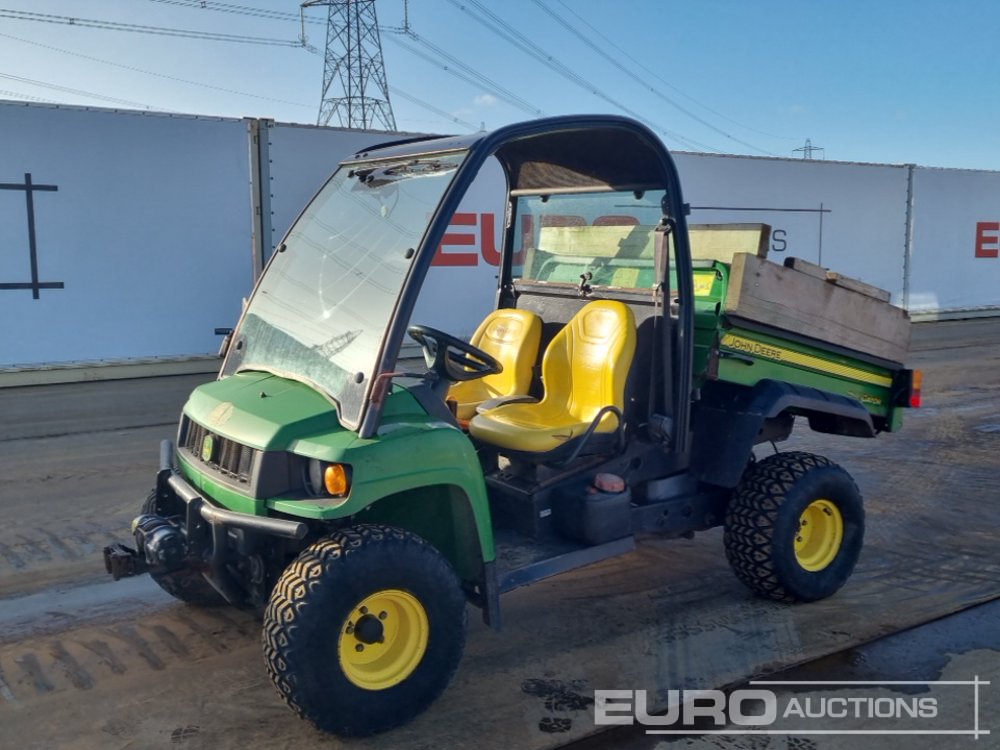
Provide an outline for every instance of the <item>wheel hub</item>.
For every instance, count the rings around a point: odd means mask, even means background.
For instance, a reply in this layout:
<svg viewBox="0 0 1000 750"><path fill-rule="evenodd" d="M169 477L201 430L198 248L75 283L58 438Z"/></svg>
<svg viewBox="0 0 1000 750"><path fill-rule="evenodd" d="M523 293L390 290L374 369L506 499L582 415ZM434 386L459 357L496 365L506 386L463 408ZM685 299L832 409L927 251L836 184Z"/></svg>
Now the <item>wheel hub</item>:
<svg viewBox="0 0 1000 750"><path fill-rule="evenodd" d="M818 572L829 566L834 560L839 552L843 540L844 528L843 518L838 508L832 501L825 499L817 499L805 508L799 519L794 545L795 556L801 567L810 572Z"/></svg>
<svg viewBox="0 0 1000 750"><path fill-rule="evenodd" d="M380 621L376 616L369 614L364 614L355 626L353 634L357 640L364 644L372 644L377 643L383 640L384 629Z"/></svg>
<svg viewBox="0 0 1000 750"><path fill-rule="evenodd" d="M383 690L398 684L408 678L419 665L426 651L429 637L429 621L426 611L420 601L410 593L394 589L385 589L369 595L352 610L341 628L338 640L338 653L345 676L356 686L370 690Z"/></svg>

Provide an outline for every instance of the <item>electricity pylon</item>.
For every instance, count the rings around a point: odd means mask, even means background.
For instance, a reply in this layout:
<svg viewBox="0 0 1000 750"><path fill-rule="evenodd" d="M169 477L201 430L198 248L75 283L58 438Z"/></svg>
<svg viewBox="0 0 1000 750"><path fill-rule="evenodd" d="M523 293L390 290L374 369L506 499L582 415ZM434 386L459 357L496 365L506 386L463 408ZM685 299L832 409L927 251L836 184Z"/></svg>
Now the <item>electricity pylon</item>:
<svg viewBox="0 0 1000 750"><path fill-rule="evenodd" d="M797 153L802 152L802 159L812 159L815 152L823 152L825 156L825 148L812 145L811 139L807 138L803 147L793 149L793 153Z"/></svg>
<svg viewBox="0 0 1000 750"><path fill-rule="evenodd" d="M301 8L324 6L328 7L328 16L322 94L317 121L318 125L336 124L347 128L396 130L396 125L390 102L374 0L308 0L302 3Z"/></svg>

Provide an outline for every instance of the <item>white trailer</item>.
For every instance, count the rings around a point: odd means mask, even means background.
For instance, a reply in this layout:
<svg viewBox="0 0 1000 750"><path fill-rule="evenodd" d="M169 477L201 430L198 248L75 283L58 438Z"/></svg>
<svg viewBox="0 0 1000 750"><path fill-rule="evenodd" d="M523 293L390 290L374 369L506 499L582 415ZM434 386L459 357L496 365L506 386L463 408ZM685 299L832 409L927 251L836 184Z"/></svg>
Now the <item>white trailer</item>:
<svg viewBox="0 0 1000 750"><path fill-rule="evenodd" d="M55 368L58 380L195 368L210 372L219 339L214 329L233 326L256 276L300 210L342 159L365 147L409 135L283 124L263 119L228 119L0 101L0 134L5 152L0 174L0 385L40 381ZM770 258L799 257L890 291L894 302L920 319L1000 313L1000 173L890 165L676 153L693 223L762 222L772 225ZM468 336L478 321L452 319L453 305L476 300L482 316L492 307L504 215L498 170L486 172L458 212L438 252L415 317L426 324Z"/></svg>

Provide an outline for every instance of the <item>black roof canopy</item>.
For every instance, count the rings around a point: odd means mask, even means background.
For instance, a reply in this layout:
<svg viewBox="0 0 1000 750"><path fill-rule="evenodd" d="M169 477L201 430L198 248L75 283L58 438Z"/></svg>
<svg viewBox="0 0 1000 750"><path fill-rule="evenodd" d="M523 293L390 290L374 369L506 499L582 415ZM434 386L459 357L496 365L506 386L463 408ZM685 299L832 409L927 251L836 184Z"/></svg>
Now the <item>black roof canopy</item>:
<svg viewBox="0 0 1000 750"><path fill-rule="evenodd" d="M447 136L393 142L359 152L350 161L391 160L428 154L467 150L478 155L476 162L494 154L505 170L511 192L538 193L609 189L647 189L667 186L672 165L666 149L652 132L636 121L616 116L594 115L550 118L507 126L489 133L483 132L465 136Z"/></svg>

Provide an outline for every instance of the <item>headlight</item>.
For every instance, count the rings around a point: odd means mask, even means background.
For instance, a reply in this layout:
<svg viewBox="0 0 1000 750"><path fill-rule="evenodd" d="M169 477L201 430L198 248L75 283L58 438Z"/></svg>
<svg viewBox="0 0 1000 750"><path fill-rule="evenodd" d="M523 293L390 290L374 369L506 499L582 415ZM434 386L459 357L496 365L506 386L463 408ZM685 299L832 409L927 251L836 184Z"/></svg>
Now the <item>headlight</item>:
<svg viewBox="0 0 1000 750"><path fill-rule="evenodd" d="M308 491L314 496L344 497L349 493L351 482L351 467L345 464L324 462L314 459L309 461L306 474L306 483Z"/></svg>

